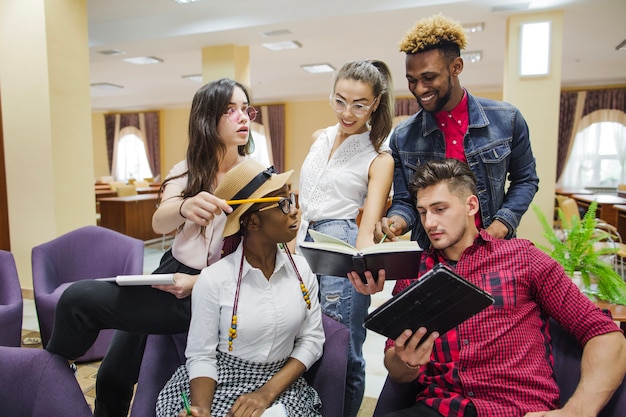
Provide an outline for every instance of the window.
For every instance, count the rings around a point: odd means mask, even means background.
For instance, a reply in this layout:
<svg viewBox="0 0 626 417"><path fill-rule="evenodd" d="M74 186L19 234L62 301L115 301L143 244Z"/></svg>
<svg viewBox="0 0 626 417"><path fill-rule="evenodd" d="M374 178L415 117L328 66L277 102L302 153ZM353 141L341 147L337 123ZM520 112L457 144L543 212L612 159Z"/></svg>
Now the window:
<svg viewBox="0 0 626 417"><path fill-rule="evenodd" d="M571 152L560 182L564 187L579 188L589 187L616 188L618 184L626 183L626 124L612 121L599 121L591 124L579 131L575 137Z"/></svg>
<svg viewBox="0 0 626 417"><path fill-rule="evenodd" d="M124 132L125 128L120 134L120 138L117 147L113 175L117 181L127 181L132 178L140 180L144 178L148 178L153 176L148 161L144 143L140 137L134 132Z"/></svg>

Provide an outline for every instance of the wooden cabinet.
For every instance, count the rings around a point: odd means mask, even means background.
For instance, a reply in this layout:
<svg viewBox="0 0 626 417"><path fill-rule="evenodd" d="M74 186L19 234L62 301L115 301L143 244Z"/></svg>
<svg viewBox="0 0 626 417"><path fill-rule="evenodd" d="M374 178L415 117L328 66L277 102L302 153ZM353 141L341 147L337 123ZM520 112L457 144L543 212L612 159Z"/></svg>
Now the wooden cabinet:
<svg viewBox="0 0 626 417"><path fill-rule="evenodd" d="M148 240L162 237L161 235L154 232L152 228L152 217L155 211L158 200L158 193L119 197L101 198L99 201L101 218L100 225L133 237L143 240Z"/></svg>

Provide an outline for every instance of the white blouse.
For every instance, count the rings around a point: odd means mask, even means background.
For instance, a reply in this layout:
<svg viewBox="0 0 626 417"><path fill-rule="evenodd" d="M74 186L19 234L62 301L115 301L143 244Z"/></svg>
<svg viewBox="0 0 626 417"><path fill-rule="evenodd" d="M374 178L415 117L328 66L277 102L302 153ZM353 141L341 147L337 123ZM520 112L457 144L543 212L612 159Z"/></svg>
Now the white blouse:
<svg viewBox="0 0 626 417"><path fill-rule="evenodd" d="M217 380L217 351L233 355L249 361L267 363L292 357L300 361L308 368L321 357L325 339L319 302L317 279L302 256L292 255L310 296L311 309L307 309L297 277L287 257L280 249L277 254L275 270L268 281L260 269L254 268L244 259L243 274L240 289L237 314L238 318L237 336L233 343L233 350L228 352L228 338L243 247L241 243L236 251L203 270L193 289L192 298L192 315L186 350L187 366L191 378L207 377Z"/></svg>
<svg viewBox="0 0 626 417"><path fill-rule="evenodd" d="M367 193L369 167L378 154L370 142L369 131L348 137L335 151L329 159L339 128L339 124L324 129L312 146L301 168L299 187L299 204L302 216L300 229L297 240L298 244L304 240L310 222L331 219L353 219L357 217L359 208L363 206Z"/></svg>
<svg viewBox="0 0 626 417"><path fill-rule="evenodd" d="M189 220L185 220L182 230L178 230L174 238L172 245L172 254L175 259L187 266L200 270L220 259L223 243L223 232L226 222L226 216L223 212L219 215L214 217L212 221L206 226L204 234L200 234L201 229L199 225ZM166 178L170 178L187 172L187 162L184 160L178 163L171 169ZM189 176L185 176L168 181L167 187L179 187L181 192L186 188Z"/></svg>

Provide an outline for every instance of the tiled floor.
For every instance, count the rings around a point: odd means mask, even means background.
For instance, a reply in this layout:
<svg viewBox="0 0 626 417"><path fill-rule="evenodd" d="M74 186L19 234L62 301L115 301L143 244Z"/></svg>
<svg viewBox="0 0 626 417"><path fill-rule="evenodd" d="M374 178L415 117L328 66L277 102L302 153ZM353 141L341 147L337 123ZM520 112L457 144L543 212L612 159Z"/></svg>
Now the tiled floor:
<svg viewBox="0 0 626 417"><path fill-rule="evenodd" d="M383 350L385 338L375 333L368 331L368 333L364 347L364 353L366 361L366 382L365 397L377 398L384 383L387 373L383 364ZM159 263L163 250L161 240L153 244L146 245L144 253L144 272L149 273L153 271ZM39 331L34 303L32 299L24 299L24 305L23 328L27 330ZM372 297L372 304L371 309L375 308L390 297L391 288L393 287L393 283L389 282L384 291Z"/></svg>

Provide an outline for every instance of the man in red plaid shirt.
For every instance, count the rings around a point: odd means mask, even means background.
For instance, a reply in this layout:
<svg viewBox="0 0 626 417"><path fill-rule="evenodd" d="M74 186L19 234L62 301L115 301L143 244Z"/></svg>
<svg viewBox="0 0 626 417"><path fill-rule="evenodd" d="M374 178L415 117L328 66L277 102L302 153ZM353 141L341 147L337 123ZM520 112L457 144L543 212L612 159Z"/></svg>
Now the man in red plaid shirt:
<svg viewBox="0 0 626 417"><path fill-rule="evenodd" d="M384 362L390 376L398 382L418 382L425 388L417 395L415 407L392 413L386 417L462 417L485 416L493 417L596 416L620 384L626 372L626 340L618 327L577 288L558 263L524 239L499 240L476 227L474 219L479 209L475 177L466 163L453 159L430 161L419 166L410 185L410 191L417 196L417 210L432 247L424 252L421 263L422 274L438 263L444 263L473 284L491 293L495 299L494 304L445 334L434 332L418 346L427 329L421 328L414 333L407 329L395 340L387 340ZM584 346L581 379L575 393L563 408L559 410L559 390L553 376L548 317L554 318ZM377 283L367 271L367 286L354 271L349 280L361 293L372 294L383 290L384 274L381 269ZM406 288L413 280L398 280L393 290L394 294Z"/></svg>

